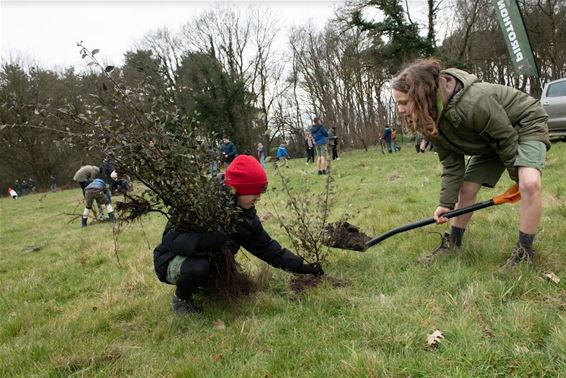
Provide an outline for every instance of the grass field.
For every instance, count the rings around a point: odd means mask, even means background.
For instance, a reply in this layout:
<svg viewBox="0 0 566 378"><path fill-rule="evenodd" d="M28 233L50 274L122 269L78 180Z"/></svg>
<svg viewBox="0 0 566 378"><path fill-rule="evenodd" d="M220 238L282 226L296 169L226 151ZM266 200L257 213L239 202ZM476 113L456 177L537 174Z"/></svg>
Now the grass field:
<svg viewBox="0 0 566 378"><path fill-rule="evenodd" d="M566 376L566 180L564 174L566 143L555 143L549 152L543 182L545 211L535 245L538 253L533 267L520 266L501 276L493 273L505 262L517 238L518 204L494 207L476 212L466 233L463 247L458 254L444 256L430 265L419 264L418 257L438 246L438 236L429 232L442 232L448 227L432 225L392 237L363 253L331 249L324 267L327 274L347 282L343 288L326 283L298 294L288 288L289 274L267 266L248 253L239 252L239 260L259 281L260 290L243 301L237 309L202 296L197 298L205 310L202 316L174 317L169 307L174 287L159 283L152 269L152 249L159 242L165 219L156 215L122 229L114 241L112 224L100 224L81 229L77 216L83 209L80 189L26 196L18 200L0 198L0 376L11 376L262 377L425 377ZM383 155L375 150L346 153L333 166L337 192L333 202L331 221L349 213L351 221L373 237L397 226L431 216L437 204L441 167L434 153L418 154L407 144L400 153ZM306 166L303 159L293 159L289 169L282 168L296 190L322 190L324 178L317 176L313 165ZM283 192L270 166L270 189L258 207L258 214L285 213ZM263 223L272 236L285 245L291 244L274 217ZM481 190L478 200L484 200L503 192L512 182L505 176L495 190ZM427 335L438 329L445 335L437 347L427 346ZM553 283L543 275L553 271L562 281Z"/></svg>

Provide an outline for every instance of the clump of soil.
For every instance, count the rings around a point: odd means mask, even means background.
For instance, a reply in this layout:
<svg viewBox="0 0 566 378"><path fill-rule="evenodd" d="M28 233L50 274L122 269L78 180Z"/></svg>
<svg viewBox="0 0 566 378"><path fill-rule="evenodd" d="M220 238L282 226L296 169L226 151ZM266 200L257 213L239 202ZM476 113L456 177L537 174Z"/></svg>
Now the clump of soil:
<svg viewBox="0 0 566 378"><path fill-rule="evenodd" d="M323 234L322 243L329 247L359 251L364 252L367 248L366 243L372 238L360 231L358 227L343 221L333 223L330 223L325 226Z"/></svg>
<svg viewBox="0 0 566 378"><path fill-rule="evenodd" d="M312 287L316 287L323 282L327 282L334 287L343 287L347 286L347 282L345 280L335 277L330 276L325 274L321 276L303 275L293 275L289 280L289 286L294 293L300 293L307 289Z"/></svg>

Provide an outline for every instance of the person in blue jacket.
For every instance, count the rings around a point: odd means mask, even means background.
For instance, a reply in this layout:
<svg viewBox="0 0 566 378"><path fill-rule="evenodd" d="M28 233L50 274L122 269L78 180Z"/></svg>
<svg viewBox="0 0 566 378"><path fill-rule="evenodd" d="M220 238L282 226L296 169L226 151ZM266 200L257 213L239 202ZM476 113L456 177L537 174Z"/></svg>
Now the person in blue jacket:
<svg viewBox="0 0 566 378"><path fill-rule="evenodd" d="M206 284L212 272L208 252L216 250L222 246L227 246L235 255L241 246L260 259L274 267L291 272L301 274L323 275L324 271L319 263L307 263L299 256L284 248L265 231L256 212L255 205L260 199L262 194L267 189L268 180L264 169L254 157L246 155L238 155L227 168L224 178L224 184L235 192L231 206L238 206L241 210L234 232L227 234L222 231L199 233L184 229L179 229L169 221L166 225L161 242L154 250L153 258L155 271L160 281L177 286L170 304L175 315L187 315L203 311L194 303L193 294L198 288Z"/></svg>
<svg viewBox="0 0 566 378"><path fill-rule="evenodd" d="M86 205L82 216L81 223L81 227L86 227L89 214L92 209L93 203L95 199L100 209L99 218L100 220L104 219L101 205L105 204L107 211L108 215L108 219L114 223L115 219L113 208L109 199L111 195L105 195L108 190L106 184L103 179L96 178L89 184L85 188L85 199Z"/></svg>
<svg viewBox="0 0 566 378"><path fill-rule="evenodd" d="M327 128L323 125L320 117L314 117L314 123L311 128L311 133L313 137L315 145L315 150L317 158L316 164L319 175L323 175L327 174L328 148L328 138L329 136Z"/></svg>
<svg viewBox="0 0 566 378"><path fill-rule="evenodd" d="M279 166L284 165L288 168L288 159L290 159L290 157L284 143L281 143L276 152L276 158L278 162Z"/></svg>

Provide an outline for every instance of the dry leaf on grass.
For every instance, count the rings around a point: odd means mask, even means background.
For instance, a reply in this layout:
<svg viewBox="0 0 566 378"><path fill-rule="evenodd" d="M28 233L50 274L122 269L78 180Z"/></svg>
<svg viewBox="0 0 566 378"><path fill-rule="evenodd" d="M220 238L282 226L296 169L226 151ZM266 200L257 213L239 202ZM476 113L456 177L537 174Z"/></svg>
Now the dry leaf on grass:
<svg viewBox="0 0 566 378"><path fill-rule="evenodd" d="M530 352L530 351L527 347L519 345L514 345L514 351L516 355L524 355Z"/></svg>
<svg viewBox="0 0 566 378"><path fill-rule="evenodd" d="M430 346L435 346L439 344L444 337L443 333L441 331L437 330L436 329L433 333L428 335L427 338L427 344Z"/></svg>
<svg viewBox="0 0 566 378"><path fill-rule="evenodd" d="M394 181L403 177L399 175L393 175L389 177L389 181Z"/></svg>
<svg viewBox="0 0 566 378"><path fill-rule="evenodd" d="M222 355L218 354L217 355L213 355L212 358L213 361L216 362L220 362L222 359Z"/></svg>
<svg viewBox="0 0 566 378"><path fill-rule="evenodd" d="M216 329L221 330L225 330L226 328L225 323L223 321L219 320L216 320L212 322L213 328Z"/></svg>
<svg viewBox="0 0 566 378"><path fill-rule="evenodd" d="M550 272L543 275L549 280L556 284L558 284L560 282L560 278L553 273L554 272Z"/></svg>

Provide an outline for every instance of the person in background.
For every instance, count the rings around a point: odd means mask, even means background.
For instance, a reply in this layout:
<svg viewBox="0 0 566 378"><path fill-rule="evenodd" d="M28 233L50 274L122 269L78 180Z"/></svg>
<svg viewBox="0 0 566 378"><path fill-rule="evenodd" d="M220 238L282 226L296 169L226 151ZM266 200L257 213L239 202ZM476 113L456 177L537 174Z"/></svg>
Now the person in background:
<svg viewBox="0 0 566 378"><path fill-rule="evenodd" d="M29 188L29 192L34 193L35 193L36 189L36 185L35 181L31 176L28 181Z"/></svg>
<svg viewBox="0 0 566 378"><path fill-rule="evenodd" d="M216 177L218 173L218 171L220 160L218 149L213 147L209 147L207 153L208 157L210 161L210 173L211 177Z"/></svg>
<svg viewBox="0 0 566 378"><path fill-rule="evenodd" d="M422 134L418 132L415 132L414 135L414 147L417 154L425 151L421 151L420 146L423 139Z"/></svg>
<svg viewBox="0 0 566 378"><path fill-rule="evenodd" d="M223 137L223 141L220 147L221 158L223 163L228 164L232 162L235 158L237 155L237 149L233 142L231 142L229 136L225 134Z"/></svg>
<svg viewBox="0 0 566 378"><path fill-rule="evenodd" d="M96 166L88 165L84 165L78 169L72 179L79 184L82 190L83 196L85 195L85 189L97 176L100 172L100 168Z"/></svg>
<svg viewBox="0 0 566 378"><path fill-rule="evenodd" d="M112 184L112 180L111 175L114 170L114 167L112 163L108 158L104 158L101 166L100 167L100 171L104 178L107 184L110 185Z"/></svg>
<svg viewBox="0 0 566 378"><path fill-rule="evenodd" d="M317 162L316 162L318 174L321 175L327 175L328 149L328 130L324 126L320 117L314 117L314 123L311 128L311 132L315 145L315 149L317 157Z"/></svg>
<svg viewBox="0 0 566 378"><path fill-rule="evenodd" d="M518 183L521 199L518 240L502 270L522 262L531 263L535 253L533 244L542 214L541 179L546 153L550 146L547 122L547 115L538 100L512 87L481 82L476 76L456 68L444 69L441 61L431 58L413 62L392 79L391 85L398 110L409 130L421 132L425 138L431 142L442 164L441 186L439 203L433 215L437 223L449 222L443 214L452 209L464 208L475 203L477 194L482 186L494 187L506 169L510 178ZM450 234L445 234L440 247L431 254L423 257L424 262L430 261L440 254L448 252L461 245L463 236L472 215L469 213L453 218ZM465 156L471 156L467 163Z"/></svg>
<svg viewBox="0 0 566 378"><path fill-rule="evenodd" d="M131 191L131 180L130 176L124 174L120 174L115 170L110 174L111 180L110 190L105 193L109 203L111 203L111 195L122 195L127 193Z"/></svg>
<svg viewBox="0 0 566 378"><path fill-rule="evenodd" d="M257 158L261 165L265 170L266 167L266 158L265 151L264 147L262 143L258 143L257 146Z"/></svg>
<svg viewBox="0 0 566 378"><path fill-rule="evenodd" d="M391 132L391 144L390 149L392 152L396 152L400 151L400 148L397 143L397 138L398 132L397 128L393 128Z"/></svg>
<svg viewBox="0 0 566 378"><path fill-rule="evenodd" d="M19 196L23 195L22 194L22 187L20 181L17 179L16 178L14 185L14 189L18 195Z"/></svg>
<svg viewBox="0 0 566 378"><path fill-rule="evenodd" d="M385 149L387 146L385 141L383 138L383 134L380 132L379 131L377 135L378 143L379 147L382 154L385 154Z"/></svg>
<svg viewBox="0 0 566 378"><path fill-rule="evenodd" d="M390 153L392 153L391 143L392 129L387 125L386 125L384 130L383 137L382 137L385 142L387 146L389 154Z"/></svg>
<svg viewBox="0 0 566 378"><path fill-rule="evenodd" d="M336 127L332 127L330 132L329 135L329 143L331 147L332 155L332 160L340 160L340 159L337 152L338 142L338 138L336 132Z"/></svg>
<svg viewBox="0 0 566 378"><path fill-rule="evenodd" d="M22 180L21 189L22 187L21 196L28 194L29 190L29 185L26 180Z"/></svg>
<svg viewBox="0 0 566 378"><path fill-rule="evenodd" d="M240 155L227 167L224 179L225 189L234 191L233 203L228 205L240 207L241 211L240 219L235 226L235 231L228 234L221 230L203 233L199 233L184 229L179 229L169 221L166 225L161 242L155 249L153 254L154 268L159 281L176 286L175 294L171 298L171 306L174 314L181 316L202 312L192 296L198 288L206 284L211 273L210 262L207 252L219 248L224 245L228 246L235 255L241 246L257 257L274 267L298 274L324 275L321 264L314 263L306 263L303 259L282 246L265 231L256 212L255 205L261 198L262 193L266 191L268 182L266 172L255 158L247 155Z"/></svg>
<svg viewBox="0 0 566 378"><path fill-rule="evenodd" d="M18 195L16 191L10 187L8 187L8 192L12 199L18 199Z"/></svg>
<svg viewBox="0 0 566 378"><path fill-rule="evenodd" d="M305 134L305 145L307 156L306 165L310 164L308 163L310 162L314 163L315 161L314 149L315 147L313 137L310 131L306 133Z"/></svg>
<svg viewBox="0 0 566 378"><path fill-rule="evenodd" d="M51 192L56 192L57 190L57 186L56 179L55 175L51 175L50 178L50 188Z"/></svg>
<svg viewBox="0 0 566 378"><path fill-rule="evenodd" d="M109 221L115 222L115 218L112 205L107 199L105 192L108 189L104 180L98 178L93 180L90 184L85 187L85 202L86 204L83 213L81 221L81 227L86 227L89 214L92 209L93 203L95 199L100 208L103 203L106 207ZM102 210L100 210L98 217L99 220L103 220L104 218Z"/></svg>
<svg viewBox="0 0 566 378"><path fill-rule="evenodd" d="M290 159L290 157L287 150L286 151L286 147L285 143L281 143L279 147L276 152L276 161L277 159L276 167L283 165L285 165L288 169L288 159Z"/></svg>

